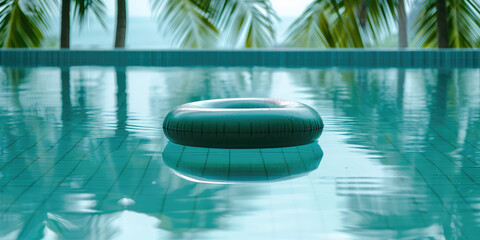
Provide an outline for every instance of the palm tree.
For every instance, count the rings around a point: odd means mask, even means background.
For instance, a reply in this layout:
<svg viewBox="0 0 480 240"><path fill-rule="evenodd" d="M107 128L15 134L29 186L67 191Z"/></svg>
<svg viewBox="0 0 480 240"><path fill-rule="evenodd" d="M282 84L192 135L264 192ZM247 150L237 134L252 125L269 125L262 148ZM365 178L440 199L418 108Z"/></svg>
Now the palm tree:
<svg viewBox="0 0 480 240"><path fill-rule="evenodd" d="M370 45L390 33L391 23L396 21L398 15L399 41L399 47L408 47L405 7L411 1L403 0L373 1L363 0L314 0L294 23L289 27L285 45L295 47L308 47L312 48L323 47L364 47ZM476 0L424 0L422 9L415 24L417 41L421 47L438 47L442 48L449 47L461 48L480 47L480 2Z"/></svg>
<svg viewBox="0 0 480 240"><path fill-rule="evenodd" d="M436 27L437 31L438 47L441 48L448 48L449 44L448 31L447 12L446 5L446 0L437 0L435 1L436 15Z"/></svg>
<svg viewBox="0 0 480 240"><path fill-rule="evenodd" d="M350 47L365 47L384 37L390 33L391 25L394 21L396 17L396 1L377 1L355 0L315 0L306 9L292 24L287 31L287 35L285 41L287 46L296 47L319 48L317 47L339 47L343 48Z"/></svg>
<svg viewBox="0 0 480 240"><path fill-rule="evenodd" d="M480 2L476 0L425 0L423 4L423 9L420 13L415 23L416 33L416 39L421 47L437 47L444 48L448 47L457 48L465 48L480 47Z"/></svg>
<svg viewBox="0 0 480 240"><path fill-rule="evenodd" d="M126 35L127 14L126 5L126 0L117 0L117 11L116 16L117 14L116 23L116 30L114 47L117 48L123 48L125 47Z"/></svg>
<svg viewBox="0 0 480 240"><path fill-rule="evenodd" d="M57 17L58 8L58 4L57 0L0 0L0 46L7 48L17 48L40 47L45 37L45 35L50 29L52 25L52 20ZM74 16L82 26L88 20L87 15L93 14L104 27L105 25L103 18L105 15L105 6L102 0L61 0L61 48L69 48L70 18L70 1L74 1Z"/></svg>
<svg viewBox="0 0 480 240"><path fill-rule="evenodd" d="M408 33L407 26L407 18L405 6L405 0L398 0L397 6L398 20L398 36L399 48L407 48L408 46L408 38L407 31Z"/></svg>
<svg viewBox="0 0 480 240"><path fill-rule="evenodd" d="M192 48L209 48L217 45L220 32L225 33L227 46L241 46L249 48L267 47L272 46L275 42L275 35L274 22L278 17L273 9L269 0L232 0L228 1L220 0L152 0L152 7L154 15L156 15L162 31L178 46Z"/></svg>
<svg viewBox="0 0 480 240"><path fill-rule="evenodd" d="M70 44L70 30L71 26L70 21L70 9L71 1L74 1L74 16L77 20L79 25L82 26L87 22L89 15L93 15L100 24L106 29L106 24L104 20L105 14L105 5L103 0L62 0L61 13L61 29L60 36L61 34L60 47L63 48L69 48Z"/></svg>
<svg viewBox="0 0 480 240"><path fill-rule="evenodd" d="M60 48L69 48L70 46L70 10L71 0L62 0L61 11L61 22L60 39L61 37L60 44Z"/></svg>

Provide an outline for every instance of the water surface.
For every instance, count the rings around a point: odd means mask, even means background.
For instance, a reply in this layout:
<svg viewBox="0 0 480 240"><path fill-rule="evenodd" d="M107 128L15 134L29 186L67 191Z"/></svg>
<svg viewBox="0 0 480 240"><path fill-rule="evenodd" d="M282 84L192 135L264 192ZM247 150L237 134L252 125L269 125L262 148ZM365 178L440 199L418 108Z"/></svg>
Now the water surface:
<svg viewBox="0 0 480 240"><path fill-rule="evenodd" d="M478 239L480 230L480 69L337 69L211 68L72 67L67 69L52 68L0 69L0 239L159 239ZM268 165L261 180L245 181L245 177L231 181L219 162L212 165L222 181L207 181L197 172L179 175L181 164L168 165L168 159L163 159L163 151L168 142L162 131L162 121L169 110L178 105L192 101L233 97L271 97L299 101L312 106L321 114L326 126L317 144L324 157L313 159L298 172L289 171L288 161L283 169L272 156L273 168L281 179L268 179ZM244 164L257 156L258 152L235 152L235 161L251 171L259 170L255 164ZM201 152L193 149L190 161L204 161ZM285 158L295 164L296 157ZM218 160L226 154L219 151Z"/></svg>

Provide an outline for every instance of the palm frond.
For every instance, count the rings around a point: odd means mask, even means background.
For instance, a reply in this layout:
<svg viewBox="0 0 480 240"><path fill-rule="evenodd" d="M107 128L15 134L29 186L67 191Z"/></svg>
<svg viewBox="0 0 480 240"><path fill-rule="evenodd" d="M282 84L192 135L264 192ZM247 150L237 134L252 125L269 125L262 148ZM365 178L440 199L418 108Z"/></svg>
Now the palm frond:
<svg viewBox="0 0 480 240"><path fill-rule="evenodd" d="M396 28L397 22L397 10L398 0L388 0L382 1L366 0L362 0L366 6L366 23L362 27L362 33L364 38L367 43L371 45L387 37L392 33L392 29ZM409 1L407 0L405 4L409 6Z"/></svg>
<svg viewBox="0 0 480 240"><path fill-rule="evenodd" d="M101 26L105 29L107 28L105 19L106 15L106 6L103 0L74 0L73 16L78 22L83 27L84 23L91 24L98 20Z"/></svg>
<svg viewBox="0 0 480 240"><path fill-rule="evenodd" d="M448 22L450 31L449 35L449 43L450 47L457 48L473 48L480 47L480 2L477 0L451 0L448 5L450 13L448 17Z"/></svg>
<svg viewBox="0 0 480 240"><path fill-rule="evenodd" d="M368 5L367 0L346 0L340 1L330 0L331 4L334 6L335 12L338 17L333 23L332 27L333 27L335 33L341 38L338 40L340 43L338 47L346 47L363 48L365 45L365 40L362 34L362 25L360 20L358 17L359 8L363 3L366 13L363 21L368 21Z"/></svg>
<svg viewBox="0 0 480 240"><path fill-rule="evenodd" d="M328 1L315 1L306 7L305 11L290 25L287 31L287 35L285 41L286 45L292 47L314 48L329 47L336 47L337 43L339 39L335 34L330 23L335 20L338 16L333 5Z"/></svg>
<svg viewBox="0 0 480 240"><path fill-rule="evenodd" d="M275 34L274 23L279 19L269 0L232 0L228 1L211 1L212 17L221 30L226 33L226 41L229 46L240 46L248 48L260 48L272 46L275 44Z"/></svg>
<svg viewBox="0 0 480 240"><path fill-rule="evenodd" d="M363 40L360 34L355 14L352 8L345 8L343 1L339 3L334 0L326 0L328 1L317 0L310 4L302 14L288 27L285 43L289 47L320 48L325 47L329 48L342 47L363 47ZM344 17L349 15L351 17Z"/></svg>
<svg viewBox="0 0 480 240"><path fill-rule="evenodd" d="M436 25L437 27L436 18L436 12L435 1L428 0L423 3L422 9L424 9L420 12L414 25L415 31L415 41L422 47L432 47L432 48L437 46L437 32Z"/></svg>
<svg viewBox="0 0 480 240"><path fill-rule="evenodd" d="M216 45L218 34L218 30L211 21L208 13L201 6L199 0L152 0L152 6L153 12L156 16L161 30L165 36L169 37L172 43L177 46L191 48L208 48Z"/></svg>
<svg viewBox="0 0 480 240"><path fill-rule="evenodd" d="M6 48L17 48L40 47L42 41L51 24L51 20L55 14L57 3L55 0L0 0L0 46Z"/></svg>
<svg viewBox="0 0 480 240"><path fill-rule="evenodd" d="M453 48L465 48L480 47L480 2L473 0L447 0L447 18L449 33L449 46ZM436 11L435 0L426 0L423 5L423 9L418 16L414 26L416 35L415 40L422 47L436 48L438 44L437 35Z"/></svg>
<svg viewBox="0 0 480 240"><path fill-rule="evenodd" d="M338 47L363 47L367 45L371 45L381 39L389 35L392 27L395 23L396 9L396 0L381 1L367 0L316 0L308 6L301 16L294 21L288 28L285 42L287 46L296 47L305 47L310 48L327 47L331 48Z"/></svg>

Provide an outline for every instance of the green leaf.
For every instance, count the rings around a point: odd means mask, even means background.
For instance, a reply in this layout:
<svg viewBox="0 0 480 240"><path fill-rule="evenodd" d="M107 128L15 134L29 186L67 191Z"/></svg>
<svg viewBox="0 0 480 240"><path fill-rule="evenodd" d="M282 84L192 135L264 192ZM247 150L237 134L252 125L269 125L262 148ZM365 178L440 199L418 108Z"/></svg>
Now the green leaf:
<svg viewBox="0 0 480 240"><path fill-rule="evenodd" d="M231 0L229 1L211 1L211 8L215 9L212 18L226 36L226 41L228 46L235 47L237 46L249 48L261 48L273 46L275 43L275 32L274 23L279 20L279 19L269 0Z"/></svg>
<svg viewBox="0 0 480 240"><path fill-rule="evenodd" d="M205 4L200 1L190 0L152 0L152 6L153 12L157 17L160 29L165 36L170 39L173 45L181 47L192 48L208 48L216 45L218 36L218 30L212 22L207 7L203 6Z"/></svg>
<svg viewBox="0 0 480 240"><path fill-rule="evenodd" d="M106 14L106 8L105 4L103 0L74 0L73 16L82 27L85 23L92 24L97 21L104 29L108 29L107 28L105 20Z"/></svg>
<svg viewBox="0 0 480 240"><path fill-rule="evenodd" d="M449 40L449 47L454 48L476 48L480 47L480 2L476 0L447 0L447 16ZM414 26L416 35L415 39L419 46L435 48L438 45L436 23L437 18L436 11L435 0L426 0L423 4L423 9L418 16Z"/></svg>
<svg viewBox="0 0 480 240"><path fill-rule="evenodd" d="M6 48L21 48L40 47L45 34L51 25L51 20L56 16L55 11L58 6L56 0L0 0L0 46Z"/></svg>
<svg viewBox="0 0 480 240"><path fill-rule="evenodd" d="M387 37L390 33L393 24L395 24L396 8L396 0L379 1L367 0L316 0L308 6L302 14L291 25L288 29L285 44L291 47L318 48L324 47L331 48L340 47L344 48L349 47L362 47L372 45L380 39Z"/></svg>

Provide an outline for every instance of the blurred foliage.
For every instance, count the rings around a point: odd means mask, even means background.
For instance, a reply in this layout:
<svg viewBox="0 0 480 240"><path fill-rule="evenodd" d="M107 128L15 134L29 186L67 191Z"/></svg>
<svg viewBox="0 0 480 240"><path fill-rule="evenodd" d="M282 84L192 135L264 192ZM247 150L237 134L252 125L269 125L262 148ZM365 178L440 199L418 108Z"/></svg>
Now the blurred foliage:
<svg viewBox="0 0 480 240"><path fill-rule="evenodd" d="M387 0L383 1L365 0L314 0L294 22L287 29L284 45L290 47L315 48L360 48L378 46L383 40L391 38L397 27L397 14L399 1L403 1L411 8L422 7L413 28L415 35L413 42L422 47L437 47L437 16L435 0ZM150 0L152 5L152 13L156 16L160 29L173 46L189 48L210 48L218 46L220 42L225 42L227 47L262 48L276 46L276 33L274 25L279 19L269 0ZM52 20L59 17L59 0L0 0L0 46L6 48L42 47L45 34L51 30ZM480 0L446 0L449 43L449 47L456 48L480 47ZM73 18L81 25L97 21L105 28L106 7L103 0L73 0Z"/></svg>
<svg viewBox="0 0 480 240"><path fill-rule="evenodd" d="M171 40L174 45L190 48L206 48L215 46L218 36L218 29L211 20L208 12L205 11L204 6L199 5L199 2L194 0L152 0L152 11L157 17L161 31Z"/></svg>
<svg viewBox="0 0 480 240"><path fill-rule="evenodd" d="M454 48L473 48L480 47L480 1L476 0L446 0L447 6L447 15L449 43L449 47ZM422 10L416 20L415 25L416 39L421 47L437 47L438 41L437 39L436 8L435 4L437 0L425 0L422 7Z"/></svg>
<svg viewBox="0 0 480 240"><path fill-rule="evenodd" d="M105 19L106 15L106 6L103 0L73 0L74 5L73 12L74 19L76 19L81 27L85 24L92 24L98 21L105 30L107 28Z"/></svg>
<svg viewBox="0 0 480 240"><path fill-rule="evenodd" d="M287 32L286 42L287 46L298 47L353 47L358 48L370 45L378 39L381 34L388 34L394 22L395 14L395 7L393 1L380 1L346 0L342 1L332 0L317 0L308 6L301 16L296 19Z"/></svg>
<svg viewBox="0 0 480 240"><path fill-rule="evenodd" d="M239 46L249 48L259 48L273 46L275 43L275 34L274 23L279 20L279 18L272 6L269 0L234 0L232 1L221 1L213 5L216 15L216 22L225 34L228 45L232 47Z"/></svg>
<svg viewBox="0 0 480 240"><path fill-rule="evenodd" d="M274 22L279 19L269 0L232 0L228 1L220 0L152 0L152 7L154 15L156 15L160 28L173 44L173 45L190 48L207 48L217 46L218 41L221 34L225 34L228 46L233 47L240 46L248 48L268 47L275 45L275 35Z"/></svg>
<svg viewBox="0 0 480 240"><path fill-rule="evenodd" d="M287 31L286 45L293 47L317 48L324 47L331 48L340 47L344 48L349 47L355 48L373 46L378 46L378 42L391 35L392 29L396 29L398 5L399 0L374 1L370 0L316 0L308 6L304 12L297 18ZM448 25L449 47L454 48L465 48L480 47L480 0L447 0L447 19ZM421 6L422 10L418 15L414 26L415 34L414 42L423 47L437 47L438 38L437 33L437 13L435 0L424 0ZM413 0L403 0L410 8L415 7Z"/></svg>
<svg viewBox="0 0 480 240"><path fill-rule="evenodd" d="M390 31L396 23L396 1L346 0L316 0L308 6L305 10L292 24L287 31L286 45L292 47L318 48L322 47L335 48L335 47L346 48L351 47L356 48L360 48L373 45L380 39L390 34Z"/></svg>
<svg viewBox="0 0 480 240"><path fill-rule="evenodd" d="M54 16L58 5L55 0L0 0L0 46L7 48L16 48L39 47L41 46L41 41L45 38L45 33L51 25L50 19Z"/></svg>
<svg viewBox="0 0 480 240"><path fill-rule="evenodd" d="M7 48L23 48L40 47L44 45L43 41L46 37L46 33L50 31L55 19L59 18L60 7L59 0L0 0L0 47ZM105 14L106 7L103 0L73 0L74 4L73 14L81 26L89 20L89 16L92 16L101 23L100 24L106 28L105 20L106 12Z"/></svg>

